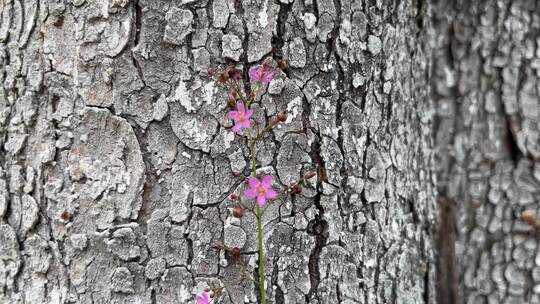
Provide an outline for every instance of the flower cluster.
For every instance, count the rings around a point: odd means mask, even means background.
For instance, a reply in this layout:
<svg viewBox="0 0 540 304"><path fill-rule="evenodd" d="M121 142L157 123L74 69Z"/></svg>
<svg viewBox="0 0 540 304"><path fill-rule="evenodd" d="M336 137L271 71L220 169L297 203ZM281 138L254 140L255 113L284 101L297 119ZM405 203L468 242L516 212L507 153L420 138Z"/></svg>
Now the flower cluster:
<svg viewBox="0 0 540 304"><path fill-rule="evenodd" d="M268 205L269 201L277 199L283 195L292 194L298 194L302 191L301 182L316 176L314 172L308 172L296 182L290 183L280 194L272 187L273 179L271 175L258 176L256 171L257 165L256 156L256 142L261 139L278 124L287 122L287 115L282 112L271 118L267 126L261 127L259 122L253 119L254 110L250 107L266 84L271 82L276 71L267 64L250 67L248 72L250 87L249 95L245 93L242 73L234 67L229 67L217 75L217 80L231 91L227 103L230 110L226 116L234 122L231 131L239 135L243 129L247 132L248 146L250 150L251 168L250 176L244 180L247 187L241 196L235 193L230 194L230 198L235 204L232 209L232 215L236 218L242 218L247 211L253 212L258 226L259 288L262 304L266 301L263 245L262 236L262 217ZM218 298L225 286L212 289L207 289L197 295L195 299L197 304L207 304ZM233 256L236 260L240 260L241 254L240 248L227 248L223 245L215 244L210 247L219 251L223 250ZM250 277L249 271L243 271L242 280ZM285 61L280 61L277 66L282 69L286 68ZM208 69L208 75L212 77L214 73L212 69ZM241 177L242 173L234 173L235 177ZM251 201L256 204L247 204L243 201Z"/></svg>

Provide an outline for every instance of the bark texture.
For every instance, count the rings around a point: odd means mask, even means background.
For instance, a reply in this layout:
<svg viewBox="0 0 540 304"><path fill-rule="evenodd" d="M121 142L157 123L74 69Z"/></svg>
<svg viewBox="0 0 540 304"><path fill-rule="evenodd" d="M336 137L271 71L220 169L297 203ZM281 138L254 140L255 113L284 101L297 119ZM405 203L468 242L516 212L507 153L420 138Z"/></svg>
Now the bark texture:
<svg viewBox="0 0 540 304"><path fill-rule="evenodd" d="M310 170L318 170L318 178L301 193L271 206L265 215L268 297L272 303L431 303L435 302L435 268L431 228L435 220L435 174L433 160L433 105L430 99L430 16L424 1L286 0L48 0L0 0L0 264L0 303L192 303L195 292L236 280L239 266L232 257L208 249L213 242L241 248L249 273L258 274L254 218L232 219L228 194L241 191L249 169L245 138L233 136L226 114L227 91L206 75L206 68L237 64L244 67L265 61L274 66L276 58L287 58L290 68L278 74L254 108L263 122L280 111L288 111L288 120L257 146L259 171L276 176L280 188ZM538 160L538 147L529 143L539 134L528 132L518 142L523 159L482 166L469 185L480 199L489 193L478 181L495 171L493 198L518 194L524 203L534 203L534 189L517 178L533 179L533 154ZM505 132L507 114L530 111L531 99L523 99L524 103L492 103L469 118L454 142L465 144L467 132L492 126L494 132ZM531 237L508 237L498 242L491 263L516 255L522 259L497 273L514 276L533 261L525 258L537 244ZM499 81L509 93L536 94L533 69L510 66L499 77L483 76L489 87ZM229 287L221 303L256 303L259 295L254 283ZM495 216L498 231L514 229L513 205L482 205ZM500 140L500 149L484 149L502 159L505 146ZM523 289L529 285L528 275L512 283ZM526 130L534 120L511 120ZM481 225L468 236L488 236ZM480 55L463 53L479 60L465 68L481 67ZM506 76L526 75L519 86ZM478 115L491 115L478 125L471 120ZM480 75L467 74L466 88ZM474 164L484 164L479 153ZM529 192L518 191L517 187L528 186ZM492 11L503 14L507 9L497 8Z"/></svg>
<svg viewBox="0 0 540 304"><path fill-rule="evenodd" d="M540 261L538 233L521 220L521 211L528 209L538 212L540 196L540 103L539 98L540 38L538 34L540 27L540 4L536 1L438 1L434 8L434 23L437 34L433 56L433 96L437 110L436 138L438 153L438 189L442 200L452 205L444 216L456 217L455 230L451 224L441 228L450 232L440 238L440 242L457 239L455 250L456 260L451 256L438 256L442 260L453 260L457 273L451 284L459 283L459 297L462 303L540 303Z"/></svg>

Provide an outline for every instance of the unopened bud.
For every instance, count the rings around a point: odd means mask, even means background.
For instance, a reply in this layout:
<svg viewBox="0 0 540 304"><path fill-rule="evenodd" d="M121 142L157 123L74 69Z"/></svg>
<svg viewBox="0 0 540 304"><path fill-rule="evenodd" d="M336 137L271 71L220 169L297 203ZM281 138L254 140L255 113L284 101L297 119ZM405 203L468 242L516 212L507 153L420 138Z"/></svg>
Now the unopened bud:
<svg viewBox="0 0 540 304"><path fill-rule="evenodd" d="M212 68L208 68L207 71L207 75L211 77L212 76L214 75L214 72Z"/></svg>
<svg viewBox="0 0 540 304"><path fill-rule="evenodd" d="M521 216L523 221L532 226L536 224L537 221L534 212L530 210L526 210L522 212Z"/></svg>
<svg viewBox="0 0 540 304"><path fill-rule="evenodd" d="M287 119L287 115L284 113L282 112L280 112L277 114L277 118L279 122L285 122Z"/></svg>
<svg viewBox="0 0 540 304"><path fill-rule="evenodd" d="M236 101L232 99L229 99L227 103L227 106L231 109L235 109L236 107Z"/></svg>
<svg viewBox="0 0 540 304"><path fill-rule="evenodd" d="M235 89L233 89L231 93L234 98L237 98L238 96L238 91Z"/></svg>
<svg viewBox="0 0 540 304"><path fill-rule="evenodd" d="M242 78L242 76L238 73L237 72L234 76L234 78L236 81L240 81Z"/></svg>
<svg viewBox="0 0 540 304"><path fill-rule="evenodd" d="M241 174L240 172L232 172L232 174L234 177L238 177L242 175Z"/></svg>
<svg viewBox="0 0 540 304"><path fill-rule="evenodd" d="M304 179L308 180L309 179L314 178L312 177L316 176L316 173L314 172L308 172L304 174Z"/></svg>
<svg viewBox="0 0 540 304"><path fill-rule="evenodd" d="M244 182L244 184L247 184L245 185L249 184L249 179L245 179Z"/></svg>
<svg viewBox="0 0 540 304"><path fill-rule="evenodd" d="M288 67L288 65L286 61L287 60L282 59L278 61L277 66L279 69L284 70Z"/></svg>
<svg viewBox="0 0 540 304"><path fill-rule="evenodd" d="M210 288L204 288L203 291L208 292L210 292Z"/></svg>
<svg viewBox="0 0 540 304"><path fill-rule="evenodd" d="M228 71L227 72L230 77L236 77L234 76L238 73L237 72L235 68L230 68L226 70Z"/></svg>
<svg viewBox="0 0 540 304"><path fill-rule="evenodd" d="M219 244L213 244L209 247L212 249L218 251L220 251L224 249L223 245Z"/></svg>
<svg viewBox="0 0 540 304"><path fill-rule="evenodd" d="M273 126L277 125L279 122L280 121L276 118L272 118L270 124Z"/></svg>
<svg viewBox="0 0 540 304"><path fill-rule="evenodd" d="M224 83L228 81L229 77L229 76L226 72L222 72L222 74L221 72L218 78L218 81Z"/></svg>
<svg viewBox="0 0 540 304"><path fill-rule="evenodd" d="M236 193L233 193L230 195L230 199L233 200L237 200L239 197Z"/></svg>
<svg viewBox="0 0 540 304"><path fill-rule="evenodd" d="M239 257L241 253L240 249L241 248L235 247L231 249L230 250L231 254L236 257Z"/></svg>
<svg viewBox="0 0 540 304"><path fill-rule="evenodd" d="M237 205L232 208L232 213L233 217L238 218L242 218L244 216L245 212L244 208L241 206Z"/></svg>
<svg viewBox="0 0 540 304"><path fill-rule="evenodd" d="M291 190L292 193L295 194L300 194L302 191L302 187L299 185L297 184L293 186Z"/></svg>

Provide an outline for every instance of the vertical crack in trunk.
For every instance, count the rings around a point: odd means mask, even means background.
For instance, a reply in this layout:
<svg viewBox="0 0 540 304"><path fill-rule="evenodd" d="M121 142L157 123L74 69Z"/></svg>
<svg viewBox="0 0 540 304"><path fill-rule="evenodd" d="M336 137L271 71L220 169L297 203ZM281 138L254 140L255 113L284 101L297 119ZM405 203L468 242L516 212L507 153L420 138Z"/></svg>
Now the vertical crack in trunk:
<svg viewBox="0 0 540 304"><path fill-rule="evenodd" d="M135 55L134 51L138 46L140 41L140 37L142 26L142 8L140 4L139 5L139 0L135 0L133 4L134 8L134 23L133 46L131 50L131 55L133 64L136 68L138 72L139 77L146 88L146 84L144 79L144 75L141 67Z"/></svg>
<svg viewBox="0 0 540 304"><path fill-rule="evenodd" d="M320 148L319 137L317 136L312 145L312 157L313 161L320 168L318 177L317 178L317 193L314 199L314 203L318 211L318 212L314 219L308 222L307 233L315 237L315 245L309 257L308 267L310 282L310 289L308 295L306 295L306 303L310 303L310 299L317 298L316 294L320 281L319 260L322 249L327 244L328 232L328 223L323 219L324 215L324 209L321 203L322 189L322 185L324 174L322 174L324 169L324 162L320 154Z"/></svg>

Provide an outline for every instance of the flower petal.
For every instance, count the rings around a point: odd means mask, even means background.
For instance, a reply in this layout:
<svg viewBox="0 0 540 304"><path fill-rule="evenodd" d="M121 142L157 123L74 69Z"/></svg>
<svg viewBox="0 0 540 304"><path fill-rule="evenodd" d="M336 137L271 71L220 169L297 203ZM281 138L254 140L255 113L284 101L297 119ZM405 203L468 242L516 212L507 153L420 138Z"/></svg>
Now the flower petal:
<svg viewBox="0 0 540 304"><path fill-rule="evenodd" d="M244 196L248 199L254 199L257 195L256 190L255 192L255 188L251 188L244 191Z"/></svg>
<svg viewBox="0 0 540 304"><path fill-rule="evenodd" d="M240 124L237 124L232 127L232 131L235 133L238 133L241 129L242 128Z"/></svg>
<svg viewBox="0 0 540 304"><path fill-rule="evenodd" d="M246 111L244 115L246 119L252 118L250 117L253 115L253 111L254 110L250 109Z"/></svg>
<svg viewBox="0 0 540 304"><path fill-rule="evenodd" d="M249 128L251 127L251 123L249 119L238 123L238 125L242 128Z"/></svg>
<svg viewBox="0 0 540 304"><path fill-rule="evenodd" d="M237 111L238 109L239 114L242 113L242 114L245 113L245 108L243 102L237 102L236 105Z"/></svg>
<svg viewBox="0 0 540 304"><path fill-rule="evenodd" d="M207 292L201 292L203 293L199 293L196 297L196 300L197 304L208 304L210 300L209 296Z"/></svg>
<svg viewBox="0 0 540 304"><path fill-rule="evenodd" d="M260 79L258 72L258 68L254 67L251 67L249 70L249 76L251 81L254 82L259 81Z"/></svg>
<svg viewBox="0 0 540 304"><path fill-rule="evenodd" d="M248 183L251 188L258 188L260 184L260 180L259 182L258 178L254 177L250 177L248 180Z"/></svg>
<svg viewBox="0 0 540 304"><path fill-rule="evenodd" d="M278 193L271 188L270 188L266 190L265 195L267 199L274 199L278 197Z"/></svg>
<svg viewBox="0 0 540 304"><path fill-rule="evenodd" d="M262 185L264 188L268 188L271 187L272 183L272 176L270 175L265 175L262 180Z"/></svg>
<svg viewBox="0 0 540 304"><path fill-rule="evenodd" d="M228 113L228 117L233 120L236 121L240 120L239 119L240 113L237 111L231 111L229 112Z"/></svg>
<svg viewBox="0 0 540 304"><path fill-rule="evenodd" d="M266 197L263 195L259 195L256 200L258 205L259 205L259 207L263 208L266 202Z"/></svg>
<svg viewBox="0 0 540 304"><path fill-rule="evenodd" d="M267 83L271 82L271 81L273 77L273 72L271 71L267 71L269 72L266 72L263 78L262 82Z"/></svg>

